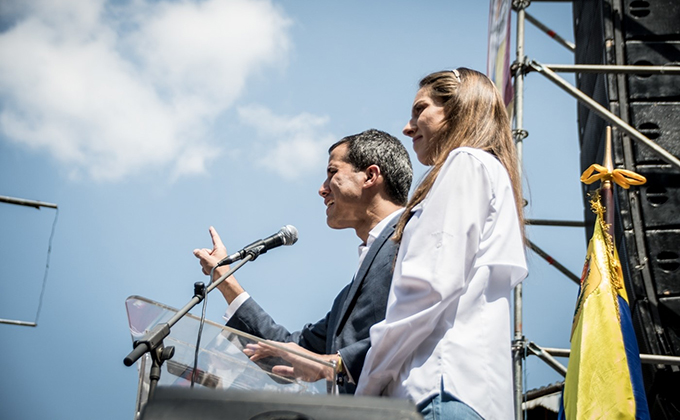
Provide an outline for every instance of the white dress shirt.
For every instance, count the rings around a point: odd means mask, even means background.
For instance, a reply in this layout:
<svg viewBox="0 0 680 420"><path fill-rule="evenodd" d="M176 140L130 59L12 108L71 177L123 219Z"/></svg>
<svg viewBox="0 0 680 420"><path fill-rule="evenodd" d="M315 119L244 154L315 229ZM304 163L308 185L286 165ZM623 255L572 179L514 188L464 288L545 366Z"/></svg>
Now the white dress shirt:
<svg viewBox="0 0 680 420"><path fill-rule="evenodd" d="M356 395L383 395L409 399L418 404L439 393L441 388L470 406L486 419L514 419L512 387L510 300L511 291L527 274L524 248L510 179L505 169L493 155L477 149L464 147L456 149L450 153L428 195L413 210L413 215L405 228L394 271L385 320L373 326L370 333L372 345L366 358Z"/></svg>
<svg viewBox="0 0 680 420"><path fill-rule="evenodd" d="M401 214L404 210L402 207L389 215L383 219L377 224L373 228L369 233L366 243L359 245L359 257L356 274L361 266L371 246L376 239L380 236L382 232L387 226L389 222L393 220L396 216Z"/></svg>

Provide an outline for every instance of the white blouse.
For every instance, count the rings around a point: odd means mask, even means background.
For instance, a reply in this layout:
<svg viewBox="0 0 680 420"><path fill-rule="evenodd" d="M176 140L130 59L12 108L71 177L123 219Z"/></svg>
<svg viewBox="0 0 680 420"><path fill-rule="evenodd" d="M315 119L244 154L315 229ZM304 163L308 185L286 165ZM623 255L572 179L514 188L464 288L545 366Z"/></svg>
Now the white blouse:
<svg viewBox="0 0 680 420"><path fill-rule="evenodd" d="M442 386L449 393L470 406L486 419L514 418L512 387L510 301L511 291L527 274L525 255L511 183L506 170L494 156L478 149L464 147L453 150L449 155L431 190L422 202L413 209L413 215L406 226L396 261L385 320L373 326L370 332L372 346L367 355L356 393L360 395L382 395L409 399L418 404L439 393Z"/></svg>

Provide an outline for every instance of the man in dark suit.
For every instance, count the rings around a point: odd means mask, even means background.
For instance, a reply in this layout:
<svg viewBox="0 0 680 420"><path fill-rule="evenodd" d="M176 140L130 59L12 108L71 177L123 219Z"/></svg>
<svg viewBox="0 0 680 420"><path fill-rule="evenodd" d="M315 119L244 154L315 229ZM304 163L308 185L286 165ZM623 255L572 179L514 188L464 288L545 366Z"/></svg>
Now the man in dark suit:
<svg viewBox="0 0 680 420"><path fill-rule="evenodd" d="M397 139L379 130L369 130L343 138L330 148L326 179L318 191L326 206L327 224L334 229L353 229L361 240L359 266L353 279L337 296L328 314L316 323L306 325L299 331L292 333L274 321L245 291L232 275L218 287L230 306L225 317L229 326L265 339L290 343L289 347L297 345L323 359L340 365L346 380L340 386L340 392L353 394L370 344L369 331L372 325L384 319L388 294L392 277L392 266L397 250L396 244L389 239L406 202L412 178L412 168L407 151ZM228 253L214 228L210 228L214 249L198 249L194 251L206 274ZM215 279L227 271L227 266L216 269ZM252 353L253 361L263 356Z"/></svg>

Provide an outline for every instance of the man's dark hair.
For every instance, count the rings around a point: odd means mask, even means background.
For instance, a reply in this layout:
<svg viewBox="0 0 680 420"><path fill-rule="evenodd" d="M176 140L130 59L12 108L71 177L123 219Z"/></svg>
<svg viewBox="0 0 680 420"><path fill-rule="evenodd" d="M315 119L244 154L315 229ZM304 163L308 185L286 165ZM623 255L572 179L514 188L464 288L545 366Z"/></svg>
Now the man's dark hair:
<svg viewBox="0 0 680 420"><path fill-rule="evenodd" d="M387 133L376 129L370 129L360 133L344 137L329 148L329 154L337 147L346 143L348 147L347 161L358 171L364 170L373 164L378 166L385 181L385 190L390 201L401 206L406 205L413 175L412 165L408 153L403 145L399 140Z"/></svg>

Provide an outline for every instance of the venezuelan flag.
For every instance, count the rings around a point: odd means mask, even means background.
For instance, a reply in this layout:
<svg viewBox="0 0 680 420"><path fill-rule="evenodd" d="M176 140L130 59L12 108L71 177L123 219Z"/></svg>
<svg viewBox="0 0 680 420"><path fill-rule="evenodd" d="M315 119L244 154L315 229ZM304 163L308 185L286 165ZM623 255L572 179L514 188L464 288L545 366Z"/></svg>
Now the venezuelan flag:
<svg viewBox="0 0 680 420"><path fill-rule="evenodd" d="M597 195L591 204L597 216L594 232L589 244L571 333L571 350L563 394L563 408L559 418L574 419L650 419L642 378L639 351L634 332L619 258L603 217L604 210Z"/></svg>

